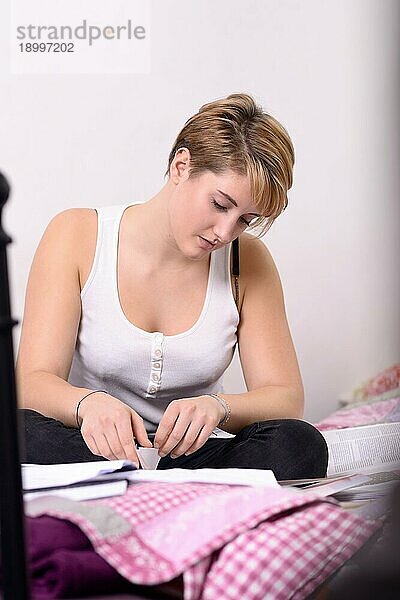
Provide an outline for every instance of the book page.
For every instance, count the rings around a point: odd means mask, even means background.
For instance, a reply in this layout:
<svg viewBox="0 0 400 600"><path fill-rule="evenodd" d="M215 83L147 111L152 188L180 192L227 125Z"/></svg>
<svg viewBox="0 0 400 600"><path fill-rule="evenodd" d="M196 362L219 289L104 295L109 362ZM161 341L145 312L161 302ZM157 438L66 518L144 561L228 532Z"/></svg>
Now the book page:
<svg viewBox="0 0 400 600"><path fill-rule="evenodd" d="M400 422L361 426L338 430L331 430L322 432L328 446L329 458L327 475L358 473L370 473L400 468Z"/></svg>

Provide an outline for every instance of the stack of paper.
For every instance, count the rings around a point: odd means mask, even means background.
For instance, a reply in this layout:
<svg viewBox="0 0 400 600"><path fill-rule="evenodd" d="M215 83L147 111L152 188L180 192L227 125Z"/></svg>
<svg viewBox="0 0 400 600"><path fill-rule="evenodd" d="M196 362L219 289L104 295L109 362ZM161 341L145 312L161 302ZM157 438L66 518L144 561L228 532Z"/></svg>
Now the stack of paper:
<svg viewBox="0 0 400 600"><path fill-rule="evenodd" d="M59 495L75 500L85 500L106 497L123 494L126 490L128 484L127 473L137 468L129 461L121 460L113 461L100 461L80 463L45 465L26 464L22 465L22 484L24 492L24 499L28 500L43 495Z"/></svg>
<svg viewBox="0 0 400 600"><path fill-rule="evenodd" d="M337 500L344 501L375 500L389 497L400 480L400 475L395 472L385 472L372 474L367 477L367 481L363 482L349 489L339 491L335 496Z"/></svg>
<svg viewBox="0 0 400 600"><path fill-rule="evenodd" d="M105 497L124 493L129 482L133 484L150 481L179 483L192 482L225 484L251 486L268 486L279 487L272 471L266 470L226 468L228 469L178 469L158 470L149 468L137 470L131 461L123 460L101 461L82 463L47 465L23 465L22 474L24 497L27 500L48 494L61 496L76 500L84 500ZM145 455L149 465L154 457Z"/></svg>
<svg viewBox="0 0 400 600"><path fill-rule="evenodd" d="M392 492L395 486L400 480L400 473L395 471L389 472L346 475L316 479L290 480L278 482L284 486L292 486L307 492L316 493L322 497L332 496L335 500L339 501L342 507L352 511L368 519L377 519L387 512Z"/></svg>
<svg viewBox="0 0 400 600"><path fill-rule="evenodd" d="M44 495L56 495L75 500L85 500L108 497L123 494L126 490L129 480L128 473L137 470L134 464L127 460L118 460L110 461L100 461L77 463L48 465L22 464L22 478L25 501ZM156 449L138 447L137 451L141 468L147 470L156 469L160 458Z"/></svg>
<svg viewBox="0 0 400 600"><path fill-rule="evenodd" d="M293 480L281 481L280 484L284 486L290 486L298 488L304 491L309 491L323 497L331 496L343 491L365 483L369 481L369 477L365 475L351 475L353 476L348 476L314 479Z"/></svg>

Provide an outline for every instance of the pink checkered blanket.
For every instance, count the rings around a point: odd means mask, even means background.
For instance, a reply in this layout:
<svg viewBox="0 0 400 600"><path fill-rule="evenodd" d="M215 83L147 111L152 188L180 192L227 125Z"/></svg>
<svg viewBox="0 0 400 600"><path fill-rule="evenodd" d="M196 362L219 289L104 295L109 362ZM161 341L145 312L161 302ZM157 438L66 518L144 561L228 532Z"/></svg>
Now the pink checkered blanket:
<svg viewBox="0 0 400 600"><path fill-rule="evenodd" d="M342 409L336 411L315 425L321 431L332 429L338 429L362 425L369 425L377 423L400 421L400 396L386 400L369 403Z"/></svg>
<svg viewBox="0 0 400 600"><path fill-rule="evenodd" d="M286 488L265 488L193 483L180 484L158 483L142 483L130 486L124 496L79 503L57 497L45 497L29 502L27 509L31 516L46 514L73 522L86 534L98 554L119 573L131 582L149 585L167 582L183 573L184 600L271 600L305 599L312 591L351 556L374 531L376 524L344 511L331 500L321 499L313 494Z"/></svg>

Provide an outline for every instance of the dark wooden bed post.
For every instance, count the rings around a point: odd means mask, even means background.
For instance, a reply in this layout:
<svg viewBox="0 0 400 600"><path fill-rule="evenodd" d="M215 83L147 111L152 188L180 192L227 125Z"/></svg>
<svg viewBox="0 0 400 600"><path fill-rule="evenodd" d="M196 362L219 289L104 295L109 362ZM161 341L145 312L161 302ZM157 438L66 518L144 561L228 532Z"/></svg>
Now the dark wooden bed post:
<svg viewBox="0 0 400 600"><path fill-rule="evenodd" d="M12 241L3 230L1 220L3 207L8 199L10 187L6 179L0 172L0 526L1 550L2 596L5 600L24 600L29 598L29 589L25 548L24 521L20 461L20 452L17 417L17 410L12 329L17 323L11 317L6 245Z"/></svg>

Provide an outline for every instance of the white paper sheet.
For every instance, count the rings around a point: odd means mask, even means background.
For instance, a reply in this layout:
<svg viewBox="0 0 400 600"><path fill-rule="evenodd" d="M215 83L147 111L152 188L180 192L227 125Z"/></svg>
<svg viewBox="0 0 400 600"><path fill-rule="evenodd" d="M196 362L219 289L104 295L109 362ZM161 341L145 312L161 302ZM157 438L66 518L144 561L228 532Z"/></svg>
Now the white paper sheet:
<svg viewBox="0 0 400 600"><path fill-rule="evenodd" d="M158 453L158 450L154 448L138 447L137 452L141 468L146 470L151 469L156 469L158 464L161 459Z"/></svg>
<svg viewBox="0 0 400 600"><path fill-rule="evenodd" d="M279 487L275 477L271 470L229 468L223 469L184 469L175 468L163 470L138 470L125 473L131 482L153 481L170 482L176 483L191 482L207 483L228 484L261 487Z"/></svg>
<svg viewBox="0 0 400 600"><path fill-rule="evenodd" d="M124 494L127 488L128 482L125 480L117 480L112 482L102 483L96 483L88 485L52 489L38 492L28 492L24 494L24 501L28 501L39 497L49 495L62 497L77 501L103 498L115 496Z"/></svg>
<svg viewBox="0 0 400 600"><path fill-rule="evenodd" d="M103 475L112 474L117 477L120 475L114 472L124 467L130 467L135 470L134 464L127 460L120 460L106 461L98 461L78 463L46 465L22 464L22 486L24 490L36 490L54 487L65 486L80 482L92 480ZM121 473L121 479L125 479L125 471Z"/></svg>

